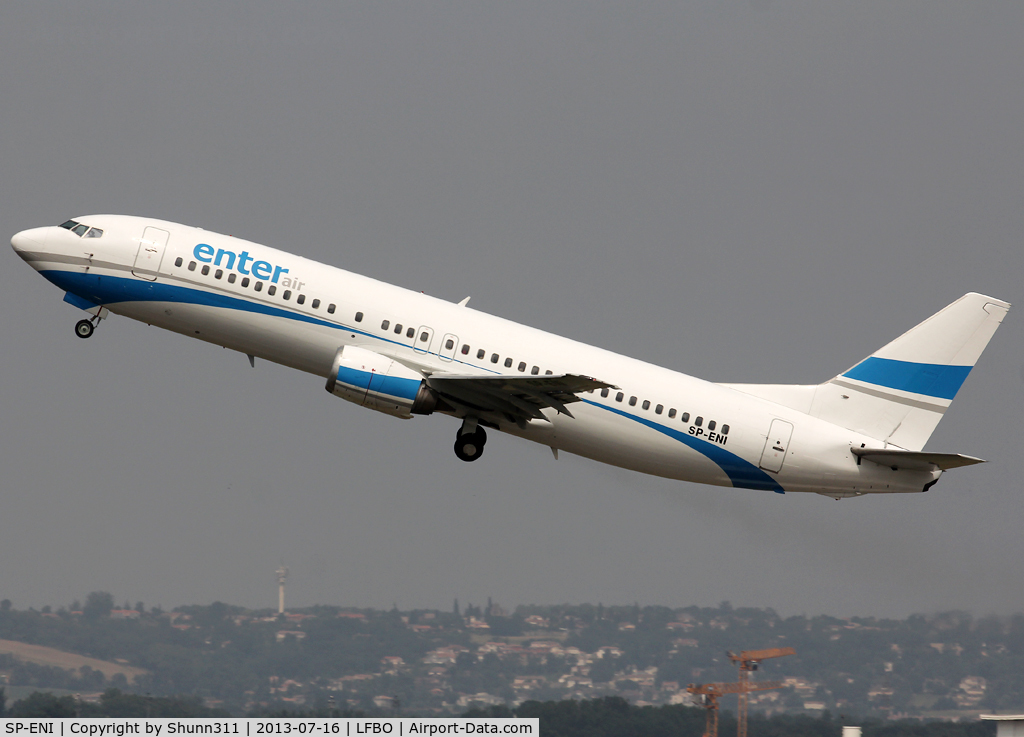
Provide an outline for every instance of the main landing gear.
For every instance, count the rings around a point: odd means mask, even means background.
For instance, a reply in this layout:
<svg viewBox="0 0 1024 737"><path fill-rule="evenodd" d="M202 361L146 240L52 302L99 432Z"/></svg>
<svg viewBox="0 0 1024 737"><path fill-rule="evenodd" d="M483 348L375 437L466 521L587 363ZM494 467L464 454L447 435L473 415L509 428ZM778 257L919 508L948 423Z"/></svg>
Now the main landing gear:
<svg viewBox="0 0 1024 737"><path fill-rule="evenodd" d="M454 446L455 454L460 460L468 462L477 460L482 454L487 438L485 430L477 425L477 418L466 418L458 433Z"/></svg>

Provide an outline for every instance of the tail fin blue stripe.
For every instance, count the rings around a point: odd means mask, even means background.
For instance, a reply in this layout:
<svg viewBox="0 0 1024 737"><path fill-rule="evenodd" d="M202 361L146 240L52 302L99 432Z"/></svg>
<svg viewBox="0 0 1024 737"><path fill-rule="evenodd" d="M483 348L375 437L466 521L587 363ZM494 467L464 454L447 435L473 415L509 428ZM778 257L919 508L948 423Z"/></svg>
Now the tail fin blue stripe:
<svg viewBox="0 0 1024 737"><path fill-rule="evenodd" d="M874 357L869 357L842 375L852 379L875 385L932 397L952 400L971 371L972 366L961 366L930 364L910 362Z"/></svg>

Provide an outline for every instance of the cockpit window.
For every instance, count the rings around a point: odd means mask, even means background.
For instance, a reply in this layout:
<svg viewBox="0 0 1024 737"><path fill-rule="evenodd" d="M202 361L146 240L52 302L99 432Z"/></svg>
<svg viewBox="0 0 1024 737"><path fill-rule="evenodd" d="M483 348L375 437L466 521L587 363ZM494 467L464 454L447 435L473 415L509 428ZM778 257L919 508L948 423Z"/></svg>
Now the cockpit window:
<svg viewBox="0 0 1024 737"><path fill-rule="evenodd" d="M103 236L104 230L97 228L91 228L87 225L78 222L73 220L68 220L60 225L60 227L70 230L80 237L91 238L98 238Z"/></svg>

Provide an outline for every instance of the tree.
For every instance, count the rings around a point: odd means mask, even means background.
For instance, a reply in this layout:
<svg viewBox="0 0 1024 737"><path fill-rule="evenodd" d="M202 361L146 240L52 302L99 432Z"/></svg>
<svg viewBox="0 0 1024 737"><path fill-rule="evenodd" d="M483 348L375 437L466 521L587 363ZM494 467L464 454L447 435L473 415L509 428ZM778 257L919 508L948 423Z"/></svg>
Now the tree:
<svg viewBox="0 0 1024 737"><path fill-rule="evenodd" d="M73 717L77 715L76 701L72 696L57 697L52 694L43 692L36 692L14 704L5 716L13 718L42 717L58 718Z"/></svg>
<svg viewBox="0 0 1024 737"><path fill-rule="evenodd" d="M5 713L6 696L4 688L0 688L0 718L4 717Z"/></svg>
<svg viewBox="0 0 1024 737"><path fill-rule="evenodd" d="M108 616L114 607L114 600L112 594L105 592L91 592L88 596L82 611L85 618L93 620Z"/></svg>
<svg viewBox="0 0 1024 737"><path fill-rule="evenodd" d="M12 604L11 600L7 599L3 599L0 603L0 611L4 612L8 612L11 610Z"/></svg>

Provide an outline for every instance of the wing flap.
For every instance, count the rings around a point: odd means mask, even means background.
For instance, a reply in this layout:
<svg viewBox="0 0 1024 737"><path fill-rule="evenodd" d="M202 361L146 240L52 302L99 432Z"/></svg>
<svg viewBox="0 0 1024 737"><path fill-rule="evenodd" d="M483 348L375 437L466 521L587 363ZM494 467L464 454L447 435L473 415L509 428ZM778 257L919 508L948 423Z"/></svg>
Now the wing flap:
<svg viewBox="0 0 1024 737"><path fill-rule="evenodd" d="M566 405L580 400L578 394L604 388L616 388L611 384L581 375L570 374L535 376L515 376L499 375L495 376L434 374L427 379L427 384L446 400L486 413L499 413L520 425L531 419L547 420L540 410L551 407L561 414L573 417Z"/></svg>

